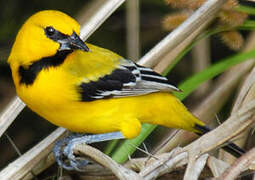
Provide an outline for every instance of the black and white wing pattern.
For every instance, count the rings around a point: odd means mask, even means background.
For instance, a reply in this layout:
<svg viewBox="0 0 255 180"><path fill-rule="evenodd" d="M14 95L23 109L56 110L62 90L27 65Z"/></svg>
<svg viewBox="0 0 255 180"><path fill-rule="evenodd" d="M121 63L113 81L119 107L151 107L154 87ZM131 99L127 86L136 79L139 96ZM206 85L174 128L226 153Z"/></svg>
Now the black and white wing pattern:
<svg viewBox="0 0 255 180"><path fill-rule="evenodd" d="M168 79L153 71L152 69L141 66L129 60L125 60L123 59L117 68L110 74L100 78L98 80L80 84L82 90L81 95L82 93L82 101L93 101L99 99L111 98L131 96L136 96L162 91L168 92L175 91L180 91L179 89L169 83Z"/></svg>

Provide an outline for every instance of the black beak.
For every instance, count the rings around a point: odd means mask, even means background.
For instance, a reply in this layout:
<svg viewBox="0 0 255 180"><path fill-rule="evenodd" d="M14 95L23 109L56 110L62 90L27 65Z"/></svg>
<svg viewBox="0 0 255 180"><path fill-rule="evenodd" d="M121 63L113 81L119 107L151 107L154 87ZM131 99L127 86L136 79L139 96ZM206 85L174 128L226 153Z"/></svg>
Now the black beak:
<svg viewBox="0 0 255 180"><path fill-rule="evenodd" d="M88 47L87 46L75 32L72 32L74 33L70 36L68 36L65 38L57 41L61 44L59 45L61 45L59 50L73 50L78 49L88 52L90 51Z"/></svg>

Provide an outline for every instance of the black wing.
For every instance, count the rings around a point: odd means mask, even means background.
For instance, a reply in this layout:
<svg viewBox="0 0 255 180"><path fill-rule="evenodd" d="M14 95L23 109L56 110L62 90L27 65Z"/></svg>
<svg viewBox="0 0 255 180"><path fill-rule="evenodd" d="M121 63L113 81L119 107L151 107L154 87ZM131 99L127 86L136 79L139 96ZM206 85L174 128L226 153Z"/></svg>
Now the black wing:
<svg viewBox="0 0 255 180"><path fill-rule="evenodd" d="M168 79L155 72L151 69L138 65L131 61L127 60L121 60L121 63L117 69L116 69L110 74L100 78L98 80L80 84L81 91L82 97L82 101L90 101L107 98L114 97L112 98L118 97L135 96L147 94L160 91L179 91L179 89L169 83Z"/></svg>

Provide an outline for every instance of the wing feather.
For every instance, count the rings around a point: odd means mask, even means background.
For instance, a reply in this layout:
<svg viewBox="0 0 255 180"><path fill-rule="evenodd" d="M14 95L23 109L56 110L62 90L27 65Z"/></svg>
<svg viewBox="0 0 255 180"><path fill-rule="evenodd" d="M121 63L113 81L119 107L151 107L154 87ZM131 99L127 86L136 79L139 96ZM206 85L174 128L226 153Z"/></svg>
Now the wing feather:
<svg viewBox="0 0 255 180"><path fill-rule="evenodd" d="M91 81L87 83L82 83L79 85L82 90L81 92L82 96L82 101L92 101L97 99L101 99L113 97L113 98L120 97L132 96L136 96L162 91L168 92L175 91L180 91L179 89L169 83L168 79L153 71L152 69L141 66L129 60L125 60L123 59L117 68L110 74L100 78L96 81Z"/></svg>

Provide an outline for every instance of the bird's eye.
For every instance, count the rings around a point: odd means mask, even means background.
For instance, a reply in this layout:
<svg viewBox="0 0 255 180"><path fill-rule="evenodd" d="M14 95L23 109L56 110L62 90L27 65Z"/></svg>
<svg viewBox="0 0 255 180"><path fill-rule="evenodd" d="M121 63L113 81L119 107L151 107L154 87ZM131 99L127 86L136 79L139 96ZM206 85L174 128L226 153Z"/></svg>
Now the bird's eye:
<svg viewBox="0 0 255 180"><path fill-rule="evenodd" d="M45 28L46 34L49 36L51 36L55 34L55 29L51 26L49 26Z"/></svg>

